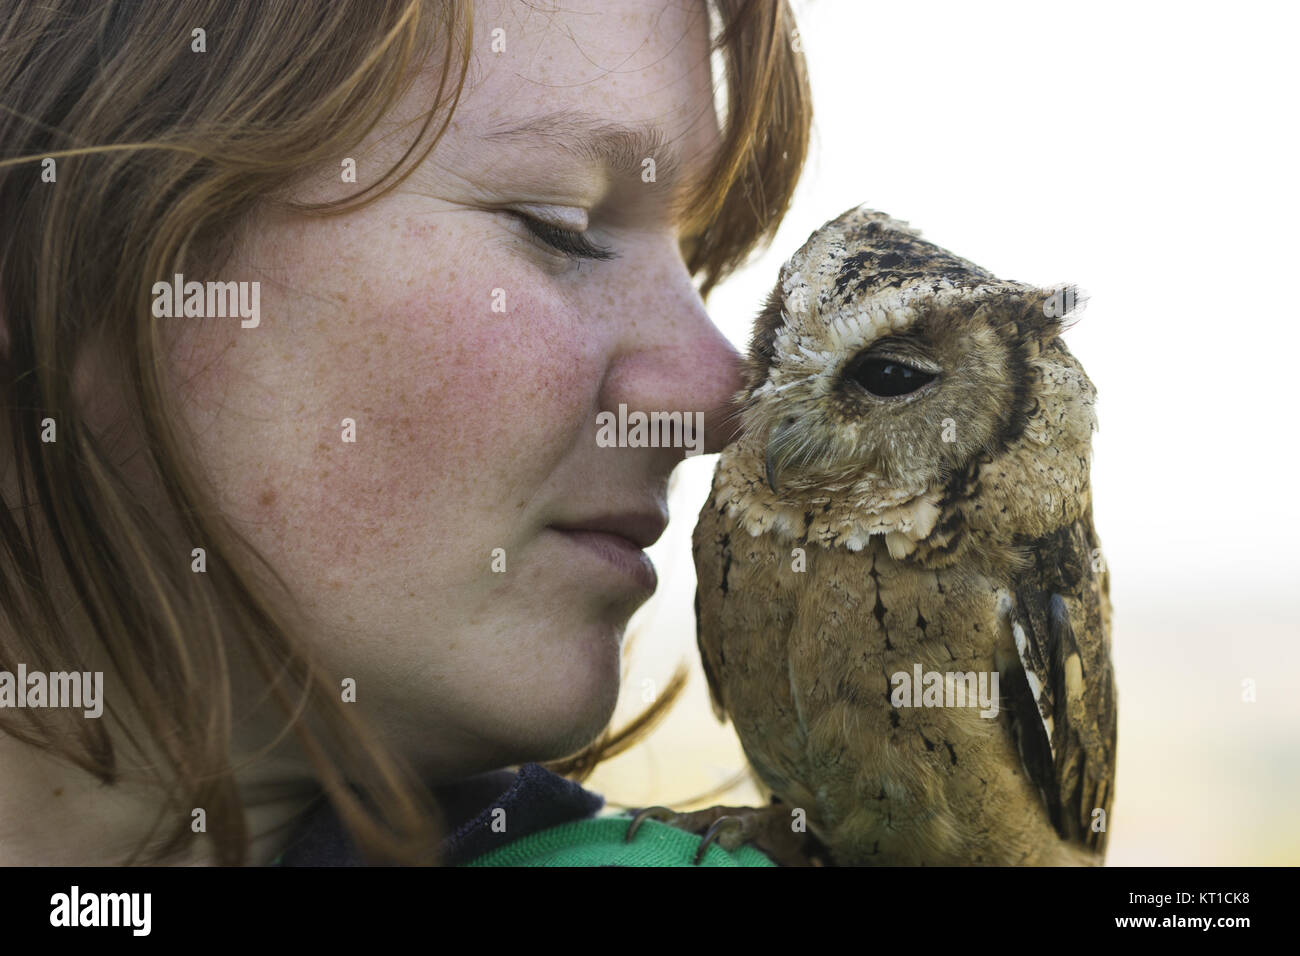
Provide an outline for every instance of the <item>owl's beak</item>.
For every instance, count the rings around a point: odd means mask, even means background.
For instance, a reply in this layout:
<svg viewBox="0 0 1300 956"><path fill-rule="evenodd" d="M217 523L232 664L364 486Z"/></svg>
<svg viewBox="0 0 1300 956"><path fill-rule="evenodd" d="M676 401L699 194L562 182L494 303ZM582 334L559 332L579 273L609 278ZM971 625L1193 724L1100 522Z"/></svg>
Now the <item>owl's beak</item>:
<svg viewBox="0 0 1300 956"><path fill-rule="evenodd" d="M773 448L769 443L766 454L765 471L767 483L774 494L779 494Z"/></svg>
<svg viewBox="0 0 1300 956"><path fill-rule="evenodd" d="M790 432L795 424L795 419L788 419L779 423L771 429L767 441L765 457L765 474L768 486L774 494L779 494L779 485L781 473L785 465L789 450L786 446L785 436Z"/></svg>

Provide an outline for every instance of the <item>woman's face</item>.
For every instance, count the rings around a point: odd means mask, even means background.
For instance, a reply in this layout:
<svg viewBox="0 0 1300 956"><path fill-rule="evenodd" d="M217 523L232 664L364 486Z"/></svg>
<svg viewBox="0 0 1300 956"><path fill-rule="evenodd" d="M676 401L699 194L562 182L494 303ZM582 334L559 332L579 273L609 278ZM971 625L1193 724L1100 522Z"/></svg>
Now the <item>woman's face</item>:
<svg viewBox="0 0 1300 956"><path fill-rule="evenodd" d="M619 537L651 542L666 522L666 483L684 448L602 447L597 444L597 413L627 411L705 413L705 451L718 451L727 399L740 385L736 353L709 322L678 252L673 186L704 170L716 149L706 18L702 3L569 2L557 13L519 3L481 4L476 9L471 76L451 125L431 156L399 187L380 201L333 219L261 215L239 242L237 254L215 275L188 279L260 281L260 324L243 328L239 319L169 319L174 396L195 436L196 453L221 494L221 507L280 572L307 615L306 632L338 677L356 680L356 703L426 775L445 778L574 751L597 733L611 715L618 689L621 633L631 613L651 595L637 550ZM366 186L402 154L417 127L401 126L431 99L433 73L425 74L360 151L339 159L340 165L303 185L294 198L334 198ZM533 216L552 240L582 251L573 231L616 257L573 258L547 245L521 217ZM356 159L356 185L340 181L344 158ZM355 442L344 441L344 419L355 420Z"/></svg>

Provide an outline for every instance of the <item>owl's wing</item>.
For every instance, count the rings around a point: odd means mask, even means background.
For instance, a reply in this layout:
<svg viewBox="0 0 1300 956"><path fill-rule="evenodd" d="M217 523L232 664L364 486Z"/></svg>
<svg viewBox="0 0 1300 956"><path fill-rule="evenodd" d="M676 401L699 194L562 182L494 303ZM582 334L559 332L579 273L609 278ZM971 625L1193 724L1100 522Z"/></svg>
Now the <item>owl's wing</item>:
<svg viewBox="0 0 1300 956"><path fill-rule="evenodd" d="M1105 851L1113 791L1117 735L1116 698L1110 654L1108 584L1089 510L1081 520L1030 544L1036 564L1017 578L1012 590L1010 621L1022 672L1006 674L1021 753L1026 770L1043 795L1054 827L1063 839L1075 841L1100 854Z"/></svg>
<svg viewBox="0 0 1300 956"><path fill-rule="evenodd" d="M728 716L721 694L720 684L710 664L710 654L706 652L702 632L702 625L700 621L700 594L697 586L695 601L695 608L697 627L697 645L700 650L700 657L708 688L711 706L715 715L720 722L725 722Z"/></svg>
<svg viewBox="0 0 1300 956"><path fill-rule="evenodd" d="M716 633L719 616L716 606L727 594L727 574L732 561L730 537L722 527L721 514L713 505L714 490L711 486L709 498L702 509L693 536L693 554L697 578L697 585L694 604L698 648L713 711L720 722L725 722L728 714L718 673L721 635Z"/></svg>

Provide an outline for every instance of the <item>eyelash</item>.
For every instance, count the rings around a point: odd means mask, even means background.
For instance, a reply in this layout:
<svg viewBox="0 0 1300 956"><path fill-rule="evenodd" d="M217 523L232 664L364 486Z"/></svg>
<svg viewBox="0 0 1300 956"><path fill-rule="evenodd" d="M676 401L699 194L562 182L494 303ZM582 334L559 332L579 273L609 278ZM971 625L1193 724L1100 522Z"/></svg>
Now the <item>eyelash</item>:
<svg viewBox="0 0 1300 956"><path fill-rule="evenodd" d="M568 230L520 212L511 212L515 217L519 219L535 238L553 250L571 259L610 260L618 257L613 250L595 245L587 237L585 233Z"/></svg>

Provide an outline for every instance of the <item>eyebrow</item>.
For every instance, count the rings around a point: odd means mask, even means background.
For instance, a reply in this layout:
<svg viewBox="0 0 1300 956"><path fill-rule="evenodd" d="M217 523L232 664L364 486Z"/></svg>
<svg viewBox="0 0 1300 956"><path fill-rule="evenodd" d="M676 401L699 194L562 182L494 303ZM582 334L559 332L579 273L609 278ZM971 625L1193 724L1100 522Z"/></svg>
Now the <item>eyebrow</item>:
<svg viewBox="0 0 1300 956"><path fill-rule="evenodd" d="M681 169L681 159L661 128L651 125L633 126L609 122L581 113L562 111L542 115L520 124L498 129L487 134L488 140L517 142L525 146L541 144L567 152L581 160L597 163L616 173L640 176L643 170L643 161L648 158L654 159L655 181L648 186L672 187Z"/></svg>

